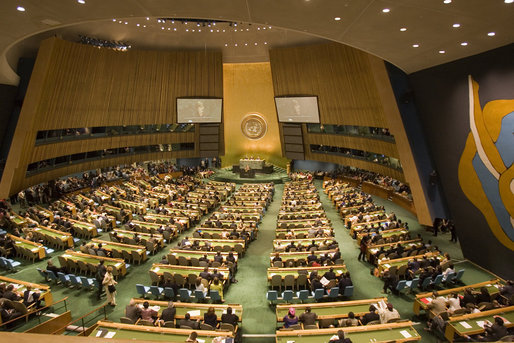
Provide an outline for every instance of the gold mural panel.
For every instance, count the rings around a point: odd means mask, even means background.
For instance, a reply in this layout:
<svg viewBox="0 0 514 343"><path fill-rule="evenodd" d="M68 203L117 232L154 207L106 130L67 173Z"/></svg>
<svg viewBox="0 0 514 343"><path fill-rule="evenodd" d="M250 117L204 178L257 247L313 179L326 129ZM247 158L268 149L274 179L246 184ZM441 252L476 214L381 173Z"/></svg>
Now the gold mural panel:
<svg viewBox="0 0 514 343"><path fill-rule="evenodd" d="M270 63L244 63L242 64L223 64L224 111L225 154L222 158L223 166L230 166L239 163L239 159L246 156L251 156L263 158L268 162L284 168L288 161L282 154L278 122L274 100L274 94Z"/></svg>

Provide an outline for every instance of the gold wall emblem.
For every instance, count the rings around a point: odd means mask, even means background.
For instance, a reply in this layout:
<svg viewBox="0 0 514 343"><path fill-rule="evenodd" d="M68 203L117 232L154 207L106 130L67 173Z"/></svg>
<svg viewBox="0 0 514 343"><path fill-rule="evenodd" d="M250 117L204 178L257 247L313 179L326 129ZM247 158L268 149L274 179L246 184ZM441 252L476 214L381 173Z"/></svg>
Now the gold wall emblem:
<svg viewBox="0 0 514 343"><path fill-rule="evenodd" d="M267 130L267 124L264 118L257 114L248 114L243 117L241 124L241 129L244 136L248 138L253 140L257 140L261 138L266 134Z"/></svg>

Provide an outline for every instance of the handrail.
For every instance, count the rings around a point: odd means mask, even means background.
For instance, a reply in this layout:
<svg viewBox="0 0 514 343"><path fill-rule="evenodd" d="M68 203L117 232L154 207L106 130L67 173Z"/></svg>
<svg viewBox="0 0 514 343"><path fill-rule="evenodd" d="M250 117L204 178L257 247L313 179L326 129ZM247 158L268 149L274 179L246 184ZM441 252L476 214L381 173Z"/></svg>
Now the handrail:
<svg viewBox="0 0 514 343"><path fill-rule="evenodd" d="M66 297L53 303L49 305L45 305L44 307L34 309L34 310L29 311L25 314L21 315L6 322L0 323L0 327L11 323L16 321L21 318L26 317L28 321L28 316L35 313L42 311L55 305L59 303L64 302L64 306L67 311L66 299L67 301L68 297Z"/></svg>
<svg viewBox="0 0 514 343"><path fill-rule="evenodd" d="M107 319L107 314L105 310L105 308L108 304L107 302L102 305L96 308L76 319L67 324L51 333L53 335L59 334L60 335L63 329L65 330L68 326L72 325L77 322L80 321L82 322L82 331L85 331L85 325L84 318L99 310L103 309L104 315L104 319Z"/></svg>

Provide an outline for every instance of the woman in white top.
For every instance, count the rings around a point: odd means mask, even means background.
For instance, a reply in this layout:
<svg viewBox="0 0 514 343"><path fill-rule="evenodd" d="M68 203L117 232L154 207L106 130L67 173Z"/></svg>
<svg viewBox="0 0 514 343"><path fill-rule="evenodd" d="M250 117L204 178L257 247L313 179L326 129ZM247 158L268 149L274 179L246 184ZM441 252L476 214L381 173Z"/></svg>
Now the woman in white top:
<svg viewBox="0 0 514 343"><path fill-rule="evenodd" d="M455 293L455 292L451 294L447 301L448 306L448 310L450 313L454 313L456 310L461 309L460 302L460 300L457 293Z"/></svg>
<svg viewBox="0 0 514 343"><path fill-rule="evenodd" d="M455 270L453 264L450 264L446 270L442 273L443 277L443 282L446 281L447 278L449 274L455 273Z"/></svg>
<svg viewBox="0 0 514 343"><path fill-rule="evenodd" d="M202 291L204 294L205 297L207 294L207 290L204 286L202 282L202 278L198 277L195 282L195 287L196 285L195 291Z"/></svg>
<svg viewBox="0 0 514 343"><path fill-rule="evenodd" d="M107 300L111 306L116 306L116 302L115 295L116 297L116 292L115 287L113 291L112 289L117 283L114 279L112 272L112 267L108 266L106 270L106 271L102 284L105 288L105 291L107 296ZM111 292L109 288L111 288L112 292Z"/></svg>

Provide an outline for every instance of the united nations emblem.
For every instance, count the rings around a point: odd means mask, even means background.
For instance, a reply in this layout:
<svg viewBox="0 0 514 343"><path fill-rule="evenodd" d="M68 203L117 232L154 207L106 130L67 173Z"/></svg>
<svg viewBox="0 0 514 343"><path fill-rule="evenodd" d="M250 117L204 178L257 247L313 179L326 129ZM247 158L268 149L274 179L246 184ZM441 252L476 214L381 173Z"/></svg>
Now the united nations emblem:
<svg viewBox="0 0 514 343"><path fill-rule="evenodd" d="M243 119L241 123L241 129L243 134L248 138L253 140L257 140L261 138L266 134L267 130L267 124L263 117L257 114L247 114Z"/></svg>

